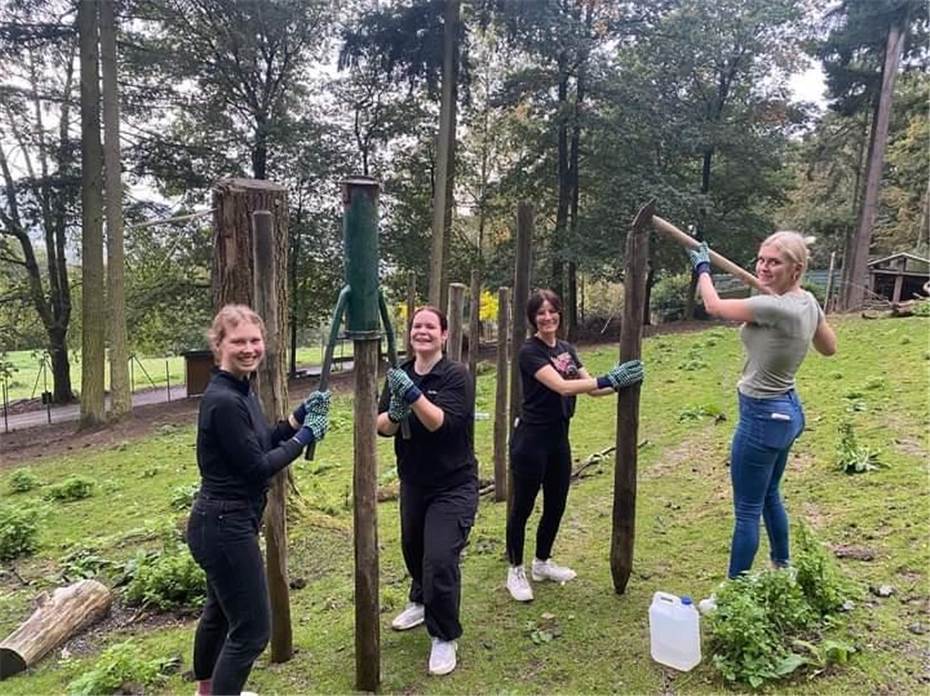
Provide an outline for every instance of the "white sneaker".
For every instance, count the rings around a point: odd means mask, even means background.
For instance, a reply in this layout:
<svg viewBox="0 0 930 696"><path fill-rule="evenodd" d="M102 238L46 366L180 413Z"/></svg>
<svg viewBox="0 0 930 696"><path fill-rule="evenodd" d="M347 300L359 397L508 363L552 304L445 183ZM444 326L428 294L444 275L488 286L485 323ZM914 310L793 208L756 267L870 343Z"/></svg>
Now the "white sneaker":
<svg viewBox="0 0 930 696"><path fill-rule="evenodd" d="M716 599L716 595L712 593L712 595L700 601L697 606L698 610L701 615L707 615L716 610L717 606Z"/></svg>
<svg viewBox="0 0 930 696"><path fill-rule="evenodd" d="M413 602L409 602L403 611L394 618L391 625L394 630L402 631L411 629L423 623L425 616L425 609L423 604Z"/></svg>
<svg viewBox="0 0 930 696"><path fill-rule="evenodd" d="M439 676L449 674L456 668L457 662L456 652L457 650L457 645L455 641L444 641L436 637L432 637L432 644L429 659L428 674Z"/></svg>
<svg viewBox="0 0 930 696"><path fill-rule="evenodd" d="M568 582L576 577L576 572L569 568L557 565L550 559L543 561L534 558L532 565L532 579L535 581L541 581L548 580L561 583Z"/></svg>
<svg viewBox="0 0 930 696"><path fill-rule="evenodd" d="M527 579L524 566L509 566L506 586L511 595L516 601L525 602L532 601L534 597L532 589Z"/></svg>

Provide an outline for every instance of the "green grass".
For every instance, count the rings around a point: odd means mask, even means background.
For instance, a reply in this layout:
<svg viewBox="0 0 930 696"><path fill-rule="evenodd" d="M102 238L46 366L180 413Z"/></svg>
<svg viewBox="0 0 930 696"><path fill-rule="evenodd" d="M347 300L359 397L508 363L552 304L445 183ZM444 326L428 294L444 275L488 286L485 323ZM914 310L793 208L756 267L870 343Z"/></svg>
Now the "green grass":
<svg viewBox="0 0 930 696"><path fill-rule="evenodd" d="M8 384L9 400L38 397L45 390L52 391L53 386L50 365L42 371L42 352L25 350L11 352L6 355L6 359L11 365L12 374ZM185 359L181 356L139 356L131 361L131 375L135 391L164 386L170 382L173 388L185 382ZM298 348L297 361L298 366L319 365L322 361L322 348L318 345ZM72 354L71 371L72 389L79 393L81 385L81 362ZM335 356L349 356L353 353L351 341L341 341L334 352ZM110 388L110 376L108 367L105 373L105 390Z"/></svg>
<svg viewBox="0 0 930 696"><path fill-rule="evenodd" d="M540 692L711 693L728 689L708 658L688 675L663 669L650 660L647 611L654 590L705 597L725 575L732 518L726 453L736 418L735 386L741 366L741 350L735 329L717 328L699 333L662 336L644 342L647 377L642 400L634 573L624 596L613 594L609 565L613 462L610 457L597 473L573 485L555 556L579 571L579 578L564 587L536 584L536 601L526 606L512 602L504 589L504 506L483 499L463 564L462 636L459 670L443 680L426 676L427 636L422 629L400 634L389 631L390 618L405 603L407 586L400 550L397 502L380 504L383 691L413 693ZM783 488L790 517L805 520L825 544L867 547L875 553L875 561L838 560L842 569L864 591L836 634L858 647L850 664L809 679L808 674L778 686L796 693L920 693L926 689L928 640L907 630L914 624L928 625L928 414L929 321L915 318L878 321L838 320L840 354L830 359L811 354L798 377L809 428L794 448ZM107 558L120 559L158 541L160 531L174 526L185 516L169 509L173 487L197 482L193 425L166 425L148 438L28 463L44 485L28 493L7 494L10 469L0 473L0 503L30 501L41 510L40 552L16 565L28 588L10 575L0 576L0 635L7 635L30 611L35 594L58 583L59 558L76 544L93 545ZM351 400L336 398L332 431L318 448L316 461L294 465L304 511L290 526L290 572L308 584L291 595L296 657L288 664L271 666L263 655L248 685L261 693L343 693L353 690L352 510L346 505L352 470ZM91 651L63 662L55 653L29 673L0 683L0 694L58 694L107 646L135 635L150 657L180 655L189 670L194 621L183 619L156 626L137 624L90 638ZM578 460L614 444L615 400L582 398L572 428L573 455ZM888 469L848 477L835 468L836 428L844 418L852 420L860 443L880 450ZM93 497L56 506L41 499L46 486L78 473L97 481ZM476 421L476 448L483 477L491 477L492 420ZM526 629L551 613L563 634L548 644L534 645ZM616 359L615 345L582 351L582 358L591 373L602 371ZM479 378L477 411L493 412L494 373ZM379 440L380 467L386 477L394 465L389 441ZM885 600L870 596L866 586L892 584L896 595ZM175 675L158 693L187 693L192 688ZM689 351L700 354L707 368L679 369ZM763 541L756 567L768 556Z"/></svg>

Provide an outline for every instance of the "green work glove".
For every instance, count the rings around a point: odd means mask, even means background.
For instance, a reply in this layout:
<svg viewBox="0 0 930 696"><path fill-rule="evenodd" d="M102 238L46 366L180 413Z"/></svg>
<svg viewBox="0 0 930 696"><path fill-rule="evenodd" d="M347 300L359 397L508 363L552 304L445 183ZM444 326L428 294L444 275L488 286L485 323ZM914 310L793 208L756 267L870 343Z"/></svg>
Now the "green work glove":
<svg viewBox="0 0 930 696"><path fill-rule="evenodd" d="M389 420L394 423L399 423L406 419L410 414L411 410L410 406L401 398L392 393L390 399L388 414Z"/></svg>
<svg viewBox="0 0 930 696"><path fill-rule="evenodd" d="M641 382L644 378L644 368L641 360L632 360L617 365L609 371L603 376L598 378L598 388L611 387L615 392L622 388Z"/></svg>
<svg viewBox="0 0 930 696"><path fill-rule="evenodd" d="M322 392L316 391L312 393L304 403L306 413L303 425L293 437L304 445L322 440L328 427L328 415L331 399L331 392L327 390Z"/></svg>
<svg viewBox="0 0 930 696"><path fill-rule="evenodd" d="M687 249L687 253L692 264L694 273L698 276L704 273L710 273L710 265L709 248L706 242L701 242L697 248L691 249Z"/></svg>
<svg viewBox="0 0 930 696"><path fill-rule="evenodd" d="M390 368L387 372L388 385L392 395L396 396L403 400L408 405L412 404L422 396L422 392L414 383L407 373L399 368Z"/></svg>

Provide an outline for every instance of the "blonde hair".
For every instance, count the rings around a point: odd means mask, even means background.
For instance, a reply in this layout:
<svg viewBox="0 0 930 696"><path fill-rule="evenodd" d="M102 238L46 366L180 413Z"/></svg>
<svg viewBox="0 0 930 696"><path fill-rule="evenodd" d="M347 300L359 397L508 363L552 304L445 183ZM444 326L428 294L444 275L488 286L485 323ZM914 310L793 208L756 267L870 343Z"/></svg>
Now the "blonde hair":
<svg viewBox="0 0 930 696"><path fill-rule="evenodd" d="M217 312L207 333L208 342L215 359L219 361L220 357L219 346L230 328L234 328L245 322L256 325L264 338L265 326L262 318L247 305L239 304L226 304Z"/></svg>
<svg viewBox="0 0 930 696"><path fill-rule="evenodd" d="M788 260L799 267L798 281L799 283L808 266L810 254L809 245L813 243L816 238L811 236L806 237L795 231L776 231L765 239L760 246L776 246Z"/></svg>

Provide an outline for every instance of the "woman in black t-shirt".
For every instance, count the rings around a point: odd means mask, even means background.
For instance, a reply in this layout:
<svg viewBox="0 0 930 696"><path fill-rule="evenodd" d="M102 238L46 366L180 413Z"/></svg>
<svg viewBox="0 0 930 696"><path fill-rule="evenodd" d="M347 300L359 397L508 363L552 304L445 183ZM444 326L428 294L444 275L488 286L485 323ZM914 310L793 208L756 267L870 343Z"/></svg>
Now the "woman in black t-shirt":
<svg viewBox="0 0 930 696"><path fill-rule="evenodd" d="M401 543L405 563L412 580L407 607L391 622L394 630L407 630L424 623L431 638L429 674L446 675L457 667L457 640L463 633L459 618L461 583L459 557L472 527L478 502L477 472L473 446L474 396L473 380L465 366L444 357L442 350L448 334L447 318L437 308L426 306L414 312L410 335L413 358L388 371L388 384L380 399L377 428L380 435L394 436L400 486ZM398 436L399 424L406 419L410 426L410 439Z"/></svg>
<svg viewBox="0 0 930 696"><path fill-rule="evenodd" d="M513 502L507 524L507 550L510 564L506 586L516 601L530 601L534 596L522 562L526 523L533 509L539 489L543 489L544 505L536 537L536 553L530 570L534 581L567 582L577 575L569 568L557 565L551 560L551 551L566 504L571 474L571 456L568 436L570 420L574 413L576 394L602 396L643 380L643 368L640 361L630 361L616 366L603 376L593 379L584 368L573 346L557 337L562 311L560 298L552 290L536 290L527 303L527 319L536 332L521 347L518 358L523 394L521 414L512 436L510 450L513 491Z"/></svg>

